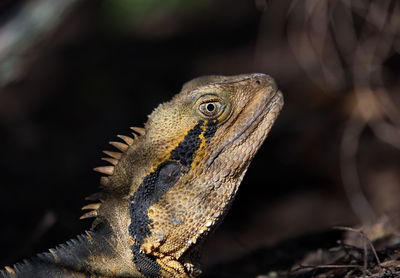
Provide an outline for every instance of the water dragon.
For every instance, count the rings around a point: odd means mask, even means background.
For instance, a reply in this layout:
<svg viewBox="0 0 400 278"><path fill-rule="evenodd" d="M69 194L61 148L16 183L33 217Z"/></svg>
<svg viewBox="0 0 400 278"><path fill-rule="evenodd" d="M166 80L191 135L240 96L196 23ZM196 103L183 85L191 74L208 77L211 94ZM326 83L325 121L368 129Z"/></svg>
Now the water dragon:
<svg viewBox="0 0 400 278"><path fill-rule="evenodd" d="M201 274L199 260L202 243L209 233L216 228L228 211L250 162L268 134L283 105L283 97L273 79L265 74L256 73L231 76L204 76L185 83L181 91L168 102L161 104L152 112L143 128L134 127L132 136L119 136L123 142L109 142L119 151L104 151L109 166L94 168L105 175L100 179L101 191L87 198L96 202L83 207L90 211L80 218L95 217L91 229L71 240L35 257L0 271L0 278L25 278L69 277L80 278L97 277L101 278L120 277L170 277L179 278L196 277Z"/></svg>

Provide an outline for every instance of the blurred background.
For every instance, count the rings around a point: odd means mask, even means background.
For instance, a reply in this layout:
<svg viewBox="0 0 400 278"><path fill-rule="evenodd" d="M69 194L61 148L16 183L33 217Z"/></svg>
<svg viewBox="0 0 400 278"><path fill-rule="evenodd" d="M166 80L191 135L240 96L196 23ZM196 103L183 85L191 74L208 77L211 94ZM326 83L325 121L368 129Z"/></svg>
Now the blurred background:
<svg viewBox="0 0 400 278"><path fill-rule="evenodd" d="M183 83L197 76L212 74L228 75L251 72L264 72L274 77L285 96L285 106L269 137L255 158L244 180L231 210L222 225L208 241L204 252L205 277L223 277L224 265L291 238L312 234L336 225L352 226L395 219L400 209L400 93L400 2L393 0L339 0L329 1L307 0L235 0L1 0L0 5L0 220L0 266L8 265L59 244L90 228L91 220L78 220L87 195L97 192L99 176L91 168L103 165L101 151L112 149L106 142L115 139L117 134L129 134L129 126L141 126L155 107L177 93ZM241 277L251 277L261 273L257 268L241 269Z"/></svg>

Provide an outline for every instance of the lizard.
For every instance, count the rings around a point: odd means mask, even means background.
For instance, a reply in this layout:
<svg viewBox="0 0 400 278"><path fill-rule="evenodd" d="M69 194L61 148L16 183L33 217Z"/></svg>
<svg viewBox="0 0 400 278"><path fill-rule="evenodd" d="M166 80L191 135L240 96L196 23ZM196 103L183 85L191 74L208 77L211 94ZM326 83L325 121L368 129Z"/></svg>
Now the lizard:
<svg viewBox="0 0 400 278"><path fill-rule="evenodd" d="M168 102L160 104L149 116L143 128L133 127L132 136L119 135L122 141L109 143L119 151L103 151L108 156L102 159L111 165L94 168L103 175L100 179L100 192L86 198L94 202L82 208L90 211L80 218L94 218L90 230L63 244L13 266L8 266L0 272L1 278L21 278L68 277L79 278L144 277L151 278L164 277L181 278L198 277L201 273L199 260L204 239L217 227L228 211L252 159L267 136L283 105L283 97L274 80L268 75L259 73L230 76L219 76L213 75L196 78L184 84L180 92Z"/></svg>

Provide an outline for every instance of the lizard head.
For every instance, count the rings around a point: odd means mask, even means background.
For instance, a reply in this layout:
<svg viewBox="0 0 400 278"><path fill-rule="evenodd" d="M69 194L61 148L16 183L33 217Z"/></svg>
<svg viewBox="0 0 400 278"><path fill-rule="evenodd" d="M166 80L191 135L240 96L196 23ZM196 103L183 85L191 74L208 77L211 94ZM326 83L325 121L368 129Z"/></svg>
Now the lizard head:
<svg viewBox="0 0 400 278"><path fill-rule="evenodd" d="M172 100L157 107L149 117L143 133L130 148L125 151L117 164L103 184L111 193L113 187L119 187L118 191L123 192L128 208L126 216L129 235L132 239L131 249L135 266L145 276L157 278L161 270L165 270L172 275L180 263L183 268L182 272L195 272L190 257L193 249L218 223L224 216L253 157L266 137L283 104L283 97L272 78L264 74L247 74L234 76L208 76L195 79L185 84L180 92Z"/></svg>
<svg viewBox="0 0 400 278"><path fill-rule="evenodd" d="M264 74L251 74L228 77L224 76L208 76L197 78L185 84L180 92L171 101L161 105L149 116L149 120L146 124L146 133L148 148L154 157L153 169L158 167L159 163L167 160L179 162L182 172L187 176L192 175L196 178L210 174L214 180L237 179L244 174L250 161L265 138L283 104L283 98L272 78Z"/></svg>
<svg viewBox="0 0 400 278"><path fill-rule="evenodd" d="M169 256L178 259L192 246L212 229L226 212L233 198L251 160L266 137L283 104L283 98L272 78L264 74L251 74L230 77L220 76L208 76L195 79L185 84L180 92L170 101L159 106L150 116L145 126L146 132L143 149L151 162L131 196L131 217L130 232L137 242L137 249L154 257Z"/></svg>

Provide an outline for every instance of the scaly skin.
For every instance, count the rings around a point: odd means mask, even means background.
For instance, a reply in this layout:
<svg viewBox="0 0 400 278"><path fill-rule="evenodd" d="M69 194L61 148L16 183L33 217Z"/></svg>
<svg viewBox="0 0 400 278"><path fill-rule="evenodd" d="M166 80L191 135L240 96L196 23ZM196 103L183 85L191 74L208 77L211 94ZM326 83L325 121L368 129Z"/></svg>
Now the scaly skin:
<svg viewBox="0 0 400 278"><path fill-rule="evenodd" d="M227 212L250 162L267 135L283 104L283 97L270 77L263 74L249 74L228 77L222 76L208 76L195 79L185 84L180 92L169 102L160 105L149 117L144 129L134 128L134 138L120 136L126 143L110 142L122 152L104 152L111 157L104 158L113 165L94 169L107 175L101 178L102 191L90 198L101 202L83 207L92 211L82 217L96 217L91 230L78 238L12 268L8 267L0 273L0 277L170 277L178 278L197 277L201 273L197 260L202 242L221 220Z"/></svg>

